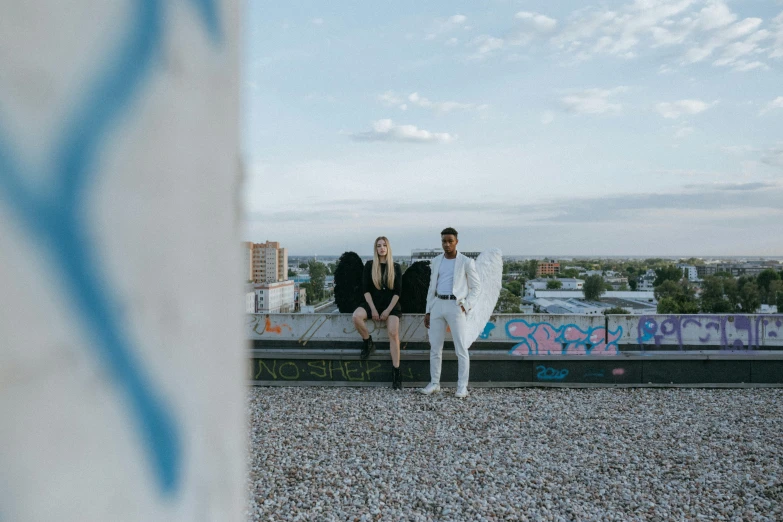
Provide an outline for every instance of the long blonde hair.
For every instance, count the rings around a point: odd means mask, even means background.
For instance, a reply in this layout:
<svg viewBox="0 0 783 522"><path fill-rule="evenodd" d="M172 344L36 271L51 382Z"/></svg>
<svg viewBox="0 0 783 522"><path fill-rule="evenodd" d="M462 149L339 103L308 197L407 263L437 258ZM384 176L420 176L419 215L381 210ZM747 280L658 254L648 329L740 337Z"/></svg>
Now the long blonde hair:
<svg viewBox="0 0 783 522"><path fill-rule="evenodd" d="M387 269L387 275L386 279L387 287L390 289L394 287L395 275L391 246L389 241L385 236L381 236L375 239L373 246L373 251L372 280L375 287L379 290L381 289L381 276L382 272L381 267L381 261L378 254L377 247L378 241L382 240L386 241L387 251L385 258Z"/></svg>

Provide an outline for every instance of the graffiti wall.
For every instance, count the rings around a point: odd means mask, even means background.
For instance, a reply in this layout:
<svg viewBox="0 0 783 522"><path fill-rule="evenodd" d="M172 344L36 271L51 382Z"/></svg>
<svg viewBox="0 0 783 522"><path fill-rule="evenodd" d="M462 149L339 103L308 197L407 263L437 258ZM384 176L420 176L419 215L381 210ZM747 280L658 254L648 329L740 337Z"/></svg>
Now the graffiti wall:
<svg viewBox="0 0 783 522"><path fill-rule="evenodd" d="M637 352L651 349L670 350L698 349L711 350L747 350L783 347L783 315L681 315L610 316L548 315L493 315L474 345L490 346L496 344L510 354L521 356L613 356L625 352ZM269 341L297 341L304 346L313 340L358 341L359 337L349 314L275 314L271 315L248 315L246 319L246 334L249 339ZM423 324L423 315L406 315L401 319L400 333L402 342L428 343L427 331ZM370 320L366 323L374 339L383 342L388 340L384 323Z"/></svg>
<svg viewBox="0 0 783 522"><path fill-rule="evenodd" d="M783 315L654 315L642 316L634 320L636 328L629 329L634 339L626 339L631 344L636 344L641 348L657 347L681 349L699 347L727 350L749 350L778 347L783 346Z"/></svg>
<svg viewBox="0 0 783 522"><path fill-rule="evenodd" d="M615 330L607 330L603 323L599 325L588 325L582 326L573 322L557 325L547 322L539 322L522 319L515 319L506 323L506 331L509 338L520 341L508 352L513 355L582 355L609 356L618 354L618 346L617 342L622 335L622 327L618 326Z"/></svg>
<svg viewBox="0 0 783 522"><path fill-rule="evenodd" d="M238 125L238 1L232 0L105 2L77 0L66 2L4 2L0 24L0 284L4 302L0 330L0 521L167 520L238 520L242 517L244 420L242 317L236 305L241 302L237 193L240 180Z"/></svg>

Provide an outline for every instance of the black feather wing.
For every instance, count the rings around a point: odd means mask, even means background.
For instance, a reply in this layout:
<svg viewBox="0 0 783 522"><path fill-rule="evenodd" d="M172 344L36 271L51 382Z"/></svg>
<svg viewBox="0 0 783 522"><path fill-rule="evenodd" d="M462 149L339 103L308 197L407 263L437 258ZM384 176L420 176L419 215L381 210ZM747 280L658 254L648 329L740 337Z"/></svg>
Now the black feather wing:
<svg viewBox="0 0 783 522"><path fill-rule="evenodd" d="M427 291L429 287L431 270L429 261L416 261L403 273L400 301L401 308L403 313L415 313L422 314L426 312L427 295Z"/></svg>
<svg viewBox="0 0 783 522"><path fill-rule="evenodd" d="M338 307L339 313L353 313L355 309L365 301L363 296L362 287L362 281L364 265L359 255L354 252L350 251L342 254L337 262L334 275L334 291L335 303Z"/></svg>

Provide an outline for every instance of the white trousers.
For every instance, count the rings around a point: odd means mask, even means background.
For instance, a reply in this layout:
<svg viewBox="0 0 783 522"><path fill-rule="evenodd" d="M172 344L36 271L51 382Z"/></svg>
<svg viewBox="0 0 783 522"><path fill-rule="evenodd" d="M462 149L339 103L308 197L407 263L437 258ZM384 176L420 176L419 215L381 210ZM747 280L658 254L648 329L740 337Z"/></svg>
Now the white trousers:
<svg viewBox="0 0 783 522"><path fill-rule="evenodd" d="M428 334L431 347L430 352L430 362L431 382L439 385L442 365L442 351L448 325L451 332L458 361L458 386L467 387L469 378L469 369L470 363L468 351L469 346L465 343L466 315L455 300L445 300L437 299L430 313L430 326Z"/></svg>

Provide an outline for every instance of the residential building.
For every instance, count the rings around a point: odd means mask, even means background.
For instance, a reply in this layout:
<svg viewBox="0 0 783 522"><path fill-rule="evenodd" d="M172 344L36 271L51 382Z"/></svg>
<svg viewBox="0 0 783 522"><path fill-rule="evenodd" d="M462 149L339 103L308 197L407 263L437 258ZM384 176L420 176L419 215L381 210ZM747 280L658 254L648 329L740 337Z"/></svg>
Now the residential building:
<svg viewBox="0 0 783 522"><path fill-rule="evenodd" d="M536 270L536 276L539 277L542 275L557 275L560 271L560 264L554 260L546 261L539 261Z"/></svg>
<svg viewBox="0 0 783 522"><path fill-rule="evenodd" d="M525 296L534 296L538 290L546 290L549 281L557 281L561 282L562 286L559 290L582 290L584 282L582 279L568 278L559 278L555 279L549 278L538 278L536 279L532 279L525 282Z"/></svg>
<svg viewBox="0 0 783 522"><path fill-rule="evenodd" d="M411 251L411 263L424 260L427 261L432 259L443 253L443 249L415 249ZM480 254L480 252L474 252L460 251L458 248L458 252L472 259L476 259Z"/></svg>
<svg viewBox="0 0 783 522"><path fill-rule="evenodd" d="M307 303L306 294L306 289L301 287L300 285L296 284L295 287L295 305L294 307L295 311L302 311L303 307L305 307Z"/></svg>
<svg viewBox="0 0 783 522"><path fill-rule="evenodd" d="M708 276L714 275L721 270L719 265L715 264L710 264L706 265L702 265L696 266L697 278L702 279Z"/></svg>
<svg viewBox="0 0 783 522"><path fill-rule="evenodd" d="M638 282L637 290L644 291L653 290L654 288L653 284L657 276L653 269L648 269L644 275L639 277Z"/></svg>
<svg viewBox="0 0 783 522"><path fill-rule="evenodd" d="M289 313L294 311L295 305L295 285L293 281L269 282L268 283L254 284L252 292L248 292L246 297L248 313ZM253 311L249 310L253 307Z"/></svg>
<svg viewBox="0 0 783 522"><path fill-rule="evenodd" d="M246 243L248 262L246 264L249 268L248 279L256 283L263 283L285 281L288 279L288 256L287 249L281 247L279 242L266 241L265 243Z"/></svg>
<svg viewBox="0 0 783 522"><path fill-rule="evenodd" d="M683 264L677 264L677 268L681 269L683 273L683 277L685 277L690 281L697 281L699 278L698 271L696 266Z"/></svg>

